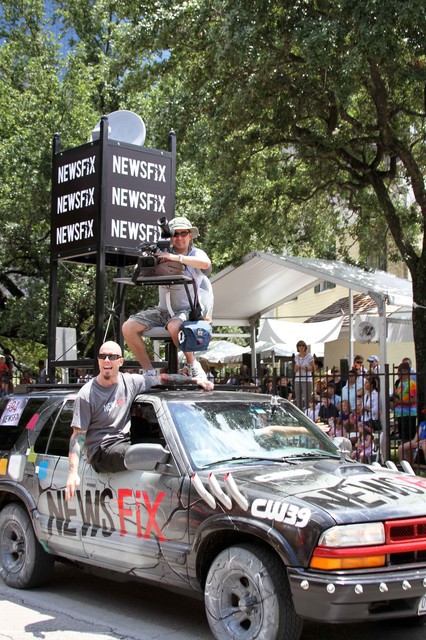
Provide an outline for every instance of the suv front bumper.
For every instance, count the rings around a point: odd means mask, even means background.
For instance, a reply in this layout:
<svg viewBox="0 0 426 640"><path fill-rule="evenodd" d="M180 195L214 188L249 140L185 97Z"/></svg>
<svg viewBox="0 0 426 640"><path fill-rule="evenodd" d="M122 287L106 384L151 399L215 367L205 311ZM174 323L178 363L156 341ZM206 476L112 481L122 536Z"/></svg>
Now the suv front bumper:
<svg viewBox="0 0 426 640"><path fill-rule="evenodd" d="M388 571L365 573L347 573L315 572L301 569L287 568L296 613L306 619L324 622L344 623L362 620L376 620L416 616L423 611L426 615L426 568L406 570L398 570L394 568Z"/></svg>

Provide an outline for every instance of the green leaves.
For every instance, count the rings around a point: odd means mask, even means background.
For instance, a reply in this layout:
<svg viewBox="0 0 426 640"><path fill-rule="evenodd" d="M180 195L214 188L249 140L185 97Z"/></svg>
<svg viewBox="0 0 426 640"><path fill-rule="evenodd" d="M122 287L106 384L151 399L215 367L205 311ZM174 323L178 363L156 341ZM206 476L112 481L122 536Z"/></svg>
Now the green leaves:
<svg viewBox="0 0 426 640"><path fill-rule="evenodd" d="M2 3L0 58L0 226L2 237L0 279L6 296L27 298L29 277L46 286L48 277L51 143L54 131L60 132L63 149L84 143L101 114L125 107L141 114L147 126L147 146L166 148L170 129L177 133L177 210L191 218L202 231L199 243L212 255L215 271L236 261L252 249L327 257L347 256L347 247L359 239L362 262L379 253L403 257L416 279L426 268L423 246L426 209L424 182L426 60L424 50L426 16L422 0L298 0L287 4L277 0L147 0L143 2L132 0L59 0L51 4L57 12L46 12L42 1L28 3L11 0ZM64 280L64 293L73 299L72 314L82 327L91 314L75 287ZM5 306L0 322L9 322L10 331L18 331Z"/></svg>

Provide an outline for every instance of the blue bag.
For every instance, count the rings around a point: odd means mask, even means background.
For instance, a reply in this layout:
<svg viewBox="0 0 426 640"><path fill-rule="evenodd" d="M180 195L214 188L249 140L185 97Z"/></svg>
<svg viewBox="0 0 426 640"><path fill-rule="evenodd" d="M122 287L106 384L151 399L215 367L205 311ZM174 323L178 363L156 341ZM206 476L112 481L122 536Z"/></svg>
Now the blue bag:
<svg viewBox="0 0 426 640"><path fill-rule="evenodd" d="M178 336L179 346L182 351L187 352L202 351L207 349L209 345L212 333L212 328L210 324L203 320L199 320L195 321L190 321L184 322Z"/></svg>

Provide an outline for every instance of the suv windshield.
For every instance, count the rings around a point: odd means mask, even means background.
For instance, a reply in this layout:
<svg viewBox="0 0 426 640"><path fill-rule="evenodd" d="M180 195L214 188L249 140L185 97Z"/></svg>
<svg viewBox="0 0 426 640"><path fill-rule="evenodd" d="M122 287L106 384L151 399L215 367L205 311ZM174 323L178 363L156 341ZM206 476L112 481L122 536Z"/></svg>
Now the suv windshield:
<svg viewBox="0 0 426 640"><path fill-rule="evenodd" d="M289 403L275 405L265 401L253 402L230 401L224 402L168 402L169 409L193 465L198 468L236 459L262 459L279 460L312 455L338 455L337 449L330 439L309 420Z"/></svg>

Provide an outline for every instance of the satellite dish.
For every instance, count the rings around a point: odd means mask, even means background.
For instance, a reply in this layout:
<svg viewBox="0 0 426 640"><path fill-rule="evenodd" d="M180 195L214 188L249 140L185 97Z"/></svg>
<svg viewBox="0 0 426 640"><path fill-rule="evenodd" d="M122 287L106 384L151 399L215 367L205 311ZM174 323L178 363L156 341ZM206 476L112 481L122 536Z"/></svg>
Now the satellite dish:
<svg viewBox="0 0 426 640"><path fill-rule="evenodd" d="M367 343L371 342L375 339L376 335L376 330L375 326L371 323L367 321L361 321L358 325L354 327L354 337L357 342L363 343Z"/></svg>
<svg viewBox="0 0 426 640"><path fill-rule="evenodd" d="M138 115L131 111L125 110L118 110L107 115L108 119L108 137L109 139L136 145L143 146L146 134L146 128L144 122ZM100 132L101 120L95 126L91 134L91 141L98 140L100 136Z"/></svg>

